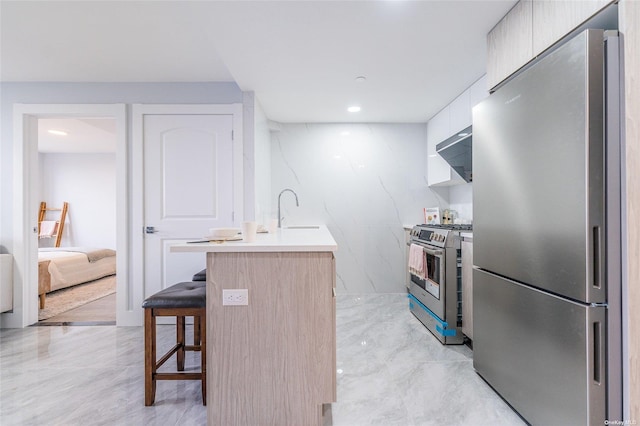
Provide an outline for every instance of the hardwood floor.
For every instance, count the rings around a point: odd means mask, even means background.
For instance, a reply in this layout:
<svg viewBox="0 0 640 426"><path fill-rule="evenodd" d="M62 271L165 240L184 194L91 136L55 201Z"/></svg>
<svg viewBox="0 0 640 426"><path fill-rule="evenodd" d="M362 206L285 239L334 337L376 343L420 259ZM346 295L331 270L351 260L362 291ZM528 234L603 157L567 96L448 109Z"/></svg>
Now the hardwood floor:
<svg viewBox="0 0 640 426"><path fill-rule="evenodd" d="M84 305L39 322L38 325L72 325L99 325L115 325L116 315L116 294L114 293Z"/></svg>

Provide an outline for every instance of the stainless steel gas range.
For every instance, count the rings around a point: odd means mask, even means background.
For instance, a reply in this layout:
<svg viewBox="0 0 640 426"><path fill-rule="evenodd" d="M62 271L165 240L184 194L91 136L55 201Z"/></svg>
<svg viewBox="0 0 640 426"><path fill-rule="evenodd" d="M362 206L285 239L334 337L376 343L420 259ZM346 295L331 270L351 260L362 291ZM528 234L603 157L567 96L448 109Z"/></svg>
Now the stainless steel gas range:
<svg viewBox="0 0 640 426"><path fill-rule="evenodd" d="M444 344L460 344L464 343L465 338L461 331L462 319L462 288L461 245L460 233L471 231L471 225L417 225L411 230L409 243L410 247L409 264L409 304L411 312Z"/></svg>

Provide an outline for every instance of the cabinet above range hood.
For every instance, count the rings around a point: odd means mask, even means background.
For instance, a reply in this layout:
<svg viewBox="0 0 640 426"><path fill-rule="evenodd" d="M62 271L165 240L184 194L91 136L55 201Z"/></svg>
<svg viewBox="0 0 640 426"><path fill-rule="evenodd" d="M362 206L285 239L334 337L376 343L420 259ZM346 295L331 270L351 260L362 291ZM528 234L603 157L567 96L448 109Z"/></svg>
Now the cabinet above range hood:
<svg viewBox="0 0 640 426"><path fill-rule="evenodd" d="M449 163L452 168L467 182L472 182L472 125L457 133L436 145L436 152Z"/></svg>

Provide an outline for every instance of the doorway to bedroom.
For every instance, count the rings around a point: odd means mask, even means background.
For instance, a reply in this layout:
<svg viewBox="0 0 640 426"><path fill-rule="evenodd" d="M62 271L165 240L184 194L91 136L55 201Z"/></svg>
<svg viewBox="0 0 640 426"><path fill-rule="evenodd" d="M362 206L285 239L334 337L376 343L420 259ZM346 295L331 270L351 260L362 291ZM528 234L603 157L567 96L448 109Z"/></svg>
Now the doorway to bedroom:
<svg viewBox="0 0 640 426"><path fill-rule="evenodd" d="M60 116L37 119L38 181L34 184L39 202L38 220L38 290L39 300L38 325L115 325L116 317L116 149L117 143L115 119L106 117L76 117Z"/></svg>

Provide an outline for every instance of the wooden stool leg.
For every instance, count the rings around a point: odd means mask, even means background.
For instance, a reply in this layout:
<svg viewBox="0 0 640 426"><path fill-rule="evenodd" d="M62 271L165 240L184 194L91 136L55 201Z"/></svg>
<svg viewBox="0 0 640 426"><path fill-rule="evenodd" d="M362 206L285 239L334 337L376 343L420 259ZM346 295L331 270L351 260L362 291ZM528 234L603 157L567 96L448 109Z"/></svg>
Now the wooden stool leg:
<svg viewBox="0 0 640 426"><path fill-rule="evenodd" d="M202 385L202 393L203 405L206 405L206 375L207 377L206 368L206 312L202 317L198 317L198 322L202 325L200 329L201 366L202 378L201 387Z"/></svg>
<svg viewBox="0 0 640 426"><path fill-rule="evenodd" d="M145 309L145 325L144 329L145 339L145 406L149 406L153 405L155 399L156 385L155 377L156 371L156 321L152 309Z"/></svg>
<svg viewBox="0 0 640 426"><path fill-rule="evenodd" d="M179 346L177 350L177 371L184 371L185 359L185 316L177 316L177 322L176 320L177 328L177 343Z"/></svg>

